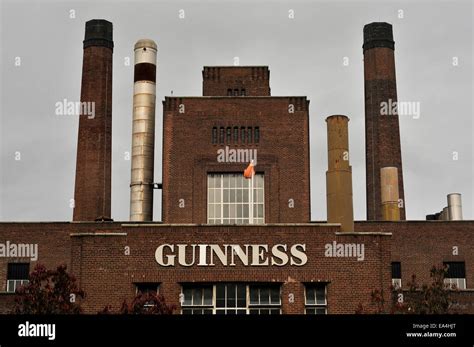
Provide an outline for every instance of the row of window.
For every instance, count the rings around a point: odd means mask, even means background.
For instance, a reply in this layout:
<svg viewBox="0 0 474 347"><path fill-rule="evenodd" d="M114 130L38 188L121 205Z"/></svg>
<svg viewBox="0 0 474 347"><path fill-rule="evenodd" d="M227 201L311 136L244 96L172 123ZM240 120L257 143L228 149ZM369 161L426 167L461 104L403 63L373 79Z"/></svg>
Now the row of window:
<svg viewBox="0 0 474 347"><path fill-rule="evenodd" d="M242 89L234 88L235 89L230 88L228 89L227 90L227 96L246 96L246 89L240 88Z"/></svg>
<svg viewBox="0 0 474 347"><path fill-rule="evenodd" d="M256 144L260 142L260 131L259 127L253 127L236 126L232 127L213 127L212 130L211 140L212 144L252 144L252 143Z"/></svg>
<svg viewBox="0 0 474 347"><path fill-rule="evenodd" d="M447 268L447 272L444 279L445 284L449 285L450 287L454 287L458 289L463 290L467 288L466 283L465 272L465 262L443 262L443 266ZM392 284L395 289L399 289L402 287L401 262L392 262Z"/></svg>
<svg viewBox="0 0 474 347"><path fill-rule="evenodd" d="M181 314L188 314L197 315L206 314L228 314L232 315L241 314L281 314L281 288L280 284L256 284L234 283L220 283L216 284L183 284L180 300L181 306ZM325 283L319 283L317 284L310 284L305 286L305 314L327 314L327 292ZM146 283L137 283L137 292L157 292L159 288L158 284Z"/></svg>

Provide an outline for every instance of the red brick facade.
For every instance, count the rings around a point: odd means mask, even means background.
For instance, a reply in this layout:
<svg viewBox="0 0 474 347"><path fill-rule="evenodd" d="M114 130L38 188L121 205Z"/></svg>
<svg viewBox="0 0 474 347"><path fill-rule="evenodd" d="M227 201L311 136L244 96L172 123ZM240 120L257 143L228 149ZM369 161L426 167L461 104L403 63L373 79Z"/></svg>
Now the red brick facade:
<svg viewBox="0 0 474 347"><path fill-rule="evenodd" d="M309 131L309 101L302 97L167 97L163 103L164 122L163 131L163 222L168 223L207 223L207 174L213 172L243 172L249 163L222 163L217 161L218 151L228 146L232 149L257 149L257 159L256 171L265 175L265 223L305 223L310 221ZM244 143L240 141L234 142L233 133L235 126L238 130L258 127L260 132L259 142ZM212 133L214 127L219 133L223 127L225 138L224 143L212 143ZM231 129L231 142L227 141L227 130ZM289 203L292 198L293 204Z"/></svg>
<svg viewBox="0 0 474 347"><path fill-rule="evenodd" d="M212 283L229 282L252 283L281 283L282 313L304 313L304 284L321 281L327 283L327 313L354 313L360 303L371 309L370 294L373 290L382 290L387 300L390 294L391 276L391 261L400 261L402 265L402 281L405 286L414 273L421 283L429 283L429 271L431 266L446 261L465 261L467 287L471 288L474 280L472 269L474 262L474 221L442 222L407 221L403 222L356 222L356 233L340 233L338 225L318 224L247 226L215 226L120 223L0 223L1 242L39 243L39 262L51 268L65 262L88 295L82 304L86 313L96 313L110 303L116 310L125 298L129 300L135 295L137 283L160 283L160 293L164 295L167 301L180 307L179 298L182 283ZM305 244L308 261L304 266L244 266L238 262L235 267L225 267L218 263L214 266L205 267L199 266L185 267L176 263L174 267L162 267L155 261L155 250L161 244L204 244L267 244L271 246L277 244ZM357 243L365 245L364 261L358 261L354 258L325 257L325 245L334 241L341 243ZM0 310L4 312L10 308L13 295L5 293L6 271L8 262L21 262L29 259L0 258ZM459 293L459 304L468 312L474 313L474 295L470 290ZM459 256L452 256L452 246L459 246ZM289 302L289 294L294 294L294 303Z"/></svg>

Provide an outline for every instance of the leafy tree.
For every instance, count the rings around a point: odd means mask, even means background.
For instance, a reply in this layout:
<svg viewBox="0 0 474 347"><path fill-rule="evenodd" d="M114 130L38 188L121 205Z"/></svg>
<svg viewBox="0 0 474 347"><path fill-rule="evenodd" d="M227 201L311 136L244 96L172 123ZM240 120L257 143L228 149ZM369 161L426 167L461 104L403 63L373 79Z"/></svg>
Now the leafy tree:
<svg viewBox="0 0 474 347"><path fill-rule="evenodd" d="M21 314L78 314L82 312L80 305L76 302L78 298L85 298L85 293L77 287L76 281L75 277L67 272L67 265L59 265L56 270L48 270L43 264L37 264L32 272L29 276L29 283L19 288L16 292L15 306L12 313Z"/></svg>
<svg viewBox="0 0 474 347"><path fill-rule="evenodd" d="M145 293L139 292L133 299L129 304L125 299L120 309L117 313L120 314L161 314L165 315L172 314L175 309L176 309L175 305L170 305L166 304L164 296L153 292L147 292ZM108 305L98 314L114 314L112 307Z"/></svg>
<svg viewBox="0 0 474 347"><path fill-rule="evenodd" d="M402 314L442 314L453 313L450 309L451 299L451 294L456 290L455 286L448 286L443 282L447 273L447 268L442 266L433 266L430 272L431 284L427 284L419 285L414 274L408 284L408 290L396 289L392 287L391 290L394 295L391 305L387 308L381 292L377 290L372 291L371 296L371 304L375 305L375 310L368 311L360 302L356 310L356 314L371 313L375 313L379 314L383 313Z"/></svg>

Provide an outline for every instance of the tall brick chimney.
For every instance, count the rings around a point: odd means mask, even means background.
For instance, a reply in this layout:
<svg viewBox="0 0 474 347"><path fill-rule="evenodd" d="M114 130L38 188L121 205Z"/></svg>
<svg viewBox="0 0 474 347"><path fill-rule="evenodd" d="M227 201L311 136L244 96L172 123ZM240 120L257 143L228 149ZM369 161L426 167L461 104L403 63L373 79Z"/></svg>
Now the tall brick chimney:
<svg viewBox="0 0 474 347"><path fill-rule="evenodd" d="M81 103L94 103L95 114L80 114L78 139L74 203L73 221L111 220L111 142L112 120L112 56L113 52L112 23L105 20L95 20L86 21L85 32L82 75L81 94Z"/></svg>
<svg viewBox="0 0 474 347"><path fill-rule="evenodd" d="M403 205L400 209L400 219L405 220L405 207L399 124L398 114L392 115L381 115L381 102L392 103L397 101L394 53L394 43L391 23L375 22L364 26L364 42L363 46L364 58L365 110L366 152L366 178L367 220L382 220L382 211L380 170L384 167L396 167L398 171L399 199L402 199Z"/></svg>

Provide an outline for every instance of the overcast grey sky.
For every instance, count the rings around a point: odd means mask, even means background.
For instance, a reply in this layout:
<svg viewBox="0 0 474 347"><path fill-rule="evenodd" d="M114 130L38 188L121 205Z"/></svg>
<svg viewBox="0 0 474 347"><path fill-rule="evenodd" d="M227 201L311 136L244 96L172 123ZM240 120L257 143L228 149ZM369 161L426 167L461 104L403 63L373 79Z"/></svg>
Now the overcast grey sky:
<svg viewBox="0 0 474 347"><path fill-rule="evenodd" d="M155 182L161 182L161 150L162 100L165 95L202 96L201 70L204 65L233 65L233 57L239 57L241 65L269 65L272 95L307 95L310 102L312 220L326 220L325 173L327 168L326 117L332 114L344 114L350 117L349 129L355 216L357 220L365 219L364 97L362 40L364 24L375 21L385 21L393 23L398 95L399 100L421 102L421 115L419 119L408 116L400 116L407 219L424 219L426 214L440 211L446 204L446 195L451 192L463 193L464 219L473 219L474 171L473 146L473 11L471 1L328 2L312 1L297 2L201 1L197 2L123 1L61 2L1 1L1 134L0 221L29 221L72 220L72 211L68 202L73 199L78 122L77 116L55 116L55 103L64 99L79 102L83 43L85 21L96 18L106 19L114 23L112 210L114 220L128 220L129 204L130 161L124 160L124 153L130 150L131 140L133 74L133 45L139 38L152 38L158 45L157 102L157 124ZM161 220L161 192L155 191L155 220ZM131 67L123 64L126 57L132 58ZM295 19L288 19L289 9L294 10ZM15 57L21 57L21 66L15 66ZM181 8L185 14L184 20L178 17ZM344 56L350 60L348 66L343 65ZM458 58L458 65L453 67L453 56ZM453 160L453 152L458 152L458 160ZM70 18L72 9L76 18Z"/></svg>

